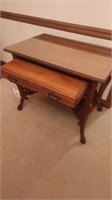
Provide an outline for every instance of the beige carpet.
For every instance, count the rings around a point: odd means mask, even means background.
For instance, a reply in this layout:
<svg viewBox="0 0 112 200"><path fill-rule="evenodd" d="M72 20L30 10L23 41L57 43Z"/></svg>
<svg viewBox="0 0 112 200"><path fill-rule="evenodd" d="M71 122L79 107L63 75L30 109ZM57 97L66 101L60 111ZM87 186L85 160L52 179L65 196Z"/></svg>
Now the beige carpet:
<svg viewBox="0 0 112 200"><path fill-rule="evenodd" d="M95 199L104 200L111 199L111 138L111 109L109 110L103 109L103 112L97 112L96 109L92 112L87 122L86 131L86 136L87 142L85 145L81 145L79 141L79 129L76 118L74 116L72 110L62 105L49 100L46 98L37 94L30 97L25 103L23 111L17 111L16 106L18 105L19 99L14 96L12 88L13 88L13 84L4 79L0 80L1 94L1 101L0 105L1 113L1 175L1 199L58 199Z"/></svg>

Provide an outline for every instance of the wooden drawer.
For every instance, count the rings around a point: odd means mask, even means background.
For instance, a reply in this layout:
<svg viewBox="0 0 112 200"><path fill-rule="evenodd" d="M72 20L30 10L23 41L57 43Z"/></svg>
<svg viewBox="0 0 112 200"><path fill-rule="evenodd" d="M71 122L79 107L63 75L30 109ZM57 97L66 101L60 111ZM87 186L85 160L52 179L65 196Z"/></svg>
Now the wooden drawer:
<svg viewBox="0 0 112 200"><path fill-rule="evenodd" d="M53 100L64 104L70 107L71 107L75 108L78 103L84 95L86 90L87 90L88 83L75 77L68 75L66 75L60 72L35 64L24 60L18 59L14 59L14 60L4 65L3 66L1 71L2 77L7 79L12 82L16 84L18 84L28 88L36 92L38 92L44 95Z"/></svg>

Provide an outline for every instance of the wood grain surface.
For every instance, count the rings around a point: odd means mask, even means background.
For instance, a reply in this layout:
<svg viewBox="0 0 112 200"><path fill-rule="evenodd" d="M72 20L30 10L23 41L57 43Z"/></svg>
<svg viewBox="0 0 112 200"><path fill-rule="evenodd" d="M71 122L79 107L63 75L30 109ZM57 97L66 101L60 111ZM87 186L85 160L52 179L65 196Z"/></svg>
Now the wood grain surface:
<svg viewBox="0 0 112 200"><path fill-rule="evenodd" d="M61 101L70 106L70 104L73 108L80 100L83 96L87 88L88 84L87 82L71 76L63 74L63 73L40 66L27 61L16 59L14 59L14 60L6 64L2 67L2 77L5 78L12 80L15 80L16 83L20 84L43 94L43 93L47 96L49 97L49 94L51 94L59 95ZM52 93L53 94L47 92L54 92Z"/></svg>
<svg viewBox="0 0 112 200"><path fill-rule="evenodd" d="M32 61L36 61L37 63L46 65L46 66L54 68L59 69L62 71L64 71L83 78L100 82L104 82L107 79L111 72L111 66L112 58L101 55L94 54L94 53L72 48L46 41L41 40L36 37L29 39L10 46L5 48L5 51L9 52L15 55L28 59Z"/></svg>
<svg viewBox="0 0 112 200"><path fill-rule="evenodd" d="M112 48L102 46L88 43L84 42L78 41L71 39L61 37L49 34L44 33L42 34L34 37L40 39L42 39L40 40L51 42L55 44L60 44L60 45L72 48L81 50L97 54L97 55L101 55L105 56L110 57L112 56Z"/></svg>

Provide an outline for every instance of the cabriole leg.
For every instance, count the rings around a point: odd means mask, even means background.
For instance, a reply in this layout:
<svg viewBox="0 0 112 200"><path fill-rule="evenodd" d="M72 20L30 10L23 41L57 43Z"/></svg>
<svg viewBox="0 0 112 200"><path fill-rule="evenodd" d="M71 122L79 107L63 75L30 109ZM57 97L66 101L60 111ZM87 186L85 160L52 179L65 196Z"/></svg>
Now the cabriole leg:
<svg viewBox="0 0 112 200"><path fill-rule="evenodd" d="M17 84L18 89L21 97L20 102L20 103L17 107L18 110L22 110L23 109L23 105L24 101L26 98L25 93L24 95L24 90L23 86Z"/></svg>
<svg viewBox="0 0 112 200"><path fill-rule="evenodd" d="M81 116L80 117L79 126L80 124L80 142L83 144L87 143L86 142L84 131L86 123L88 116L93 109L93 104L96 90L97 84L96 82L90 82L88 88L88 92L85 102L83 106L83 111Z"/></svg>

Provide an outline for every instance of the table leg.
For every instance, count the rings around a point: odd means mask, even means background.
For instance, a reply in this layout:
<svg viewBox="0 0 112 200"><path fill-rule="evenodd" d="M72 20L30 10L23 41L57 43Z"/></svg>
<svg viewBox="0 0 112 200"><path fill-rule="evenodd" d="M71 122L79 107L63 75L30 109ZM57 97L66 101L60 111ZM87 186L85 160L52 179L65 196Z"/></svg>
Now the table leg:
<svg viewBox="0 0 112 200"><path fill-rule="evenodd" d="M102 111L102 106L106 107L107 108L111 107L111 89L109 92L108 96L106 100L102 100L102 96L107 86L111 80L111 76L109 76L109 78L105 81L106 82L102 84L99 91L98 95L97 104L97 109L98 111Z"/></svg>
<svg viewBox="0 0 112 200"><path fill-rule="evenodd" d="M90 82L88 88L87 96L85 102L83 106L83 111L81 116L80 117L79 126L80 124L80 141L83 145L84 143L85 145L86 141L84 133L85 126L88 116L92 110L93 108L94 101L95 95L97 84L96 82Z"/></svg>
<svg viewBox="0 0 112 200"><path fill-rule="evenodd" d="M102 105L102 107L109 108L111 108L112 102L112 88L110 88L110 90L108 94L107 99L105 100L102 99L101 103Z"/></svg>
<svg viewBox="0 0 112 200"><path fill-rule="evenodd" d="M21 97L20 102L20 103L17 107L18 110L22 110L23 109L23 105L24 101L26 98L25 93L24 95L24 90L23 86L17 84L18 89Z"/></svg>
<svg viewBox="0 0 112 200"><path fill-rule="evenodd" d="M18 88L20 95L21 96L20 103L17 107L18 110L22 110L23 108L24 100L29 98L26 96L31 95L35 93L37 93L33 91L18 84L16 84Z"/></svg>

